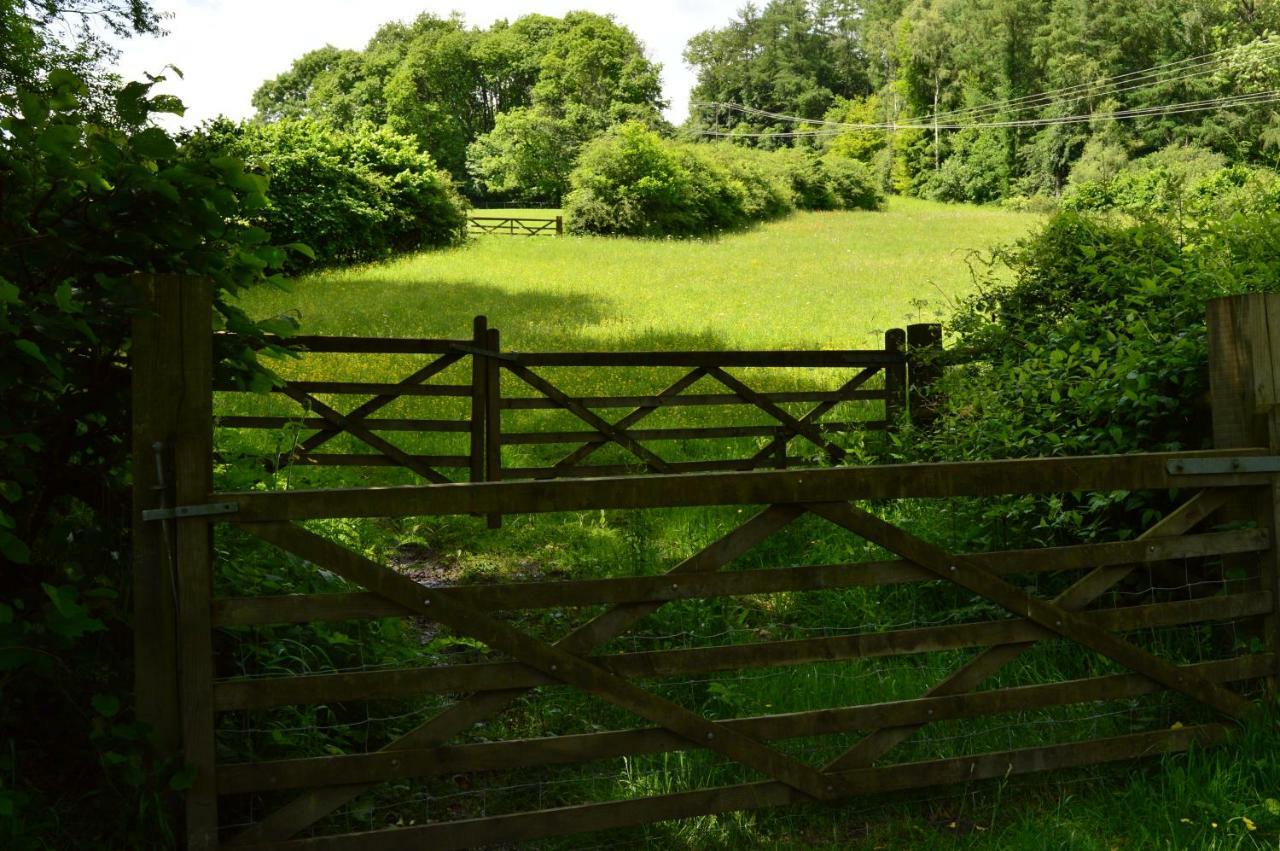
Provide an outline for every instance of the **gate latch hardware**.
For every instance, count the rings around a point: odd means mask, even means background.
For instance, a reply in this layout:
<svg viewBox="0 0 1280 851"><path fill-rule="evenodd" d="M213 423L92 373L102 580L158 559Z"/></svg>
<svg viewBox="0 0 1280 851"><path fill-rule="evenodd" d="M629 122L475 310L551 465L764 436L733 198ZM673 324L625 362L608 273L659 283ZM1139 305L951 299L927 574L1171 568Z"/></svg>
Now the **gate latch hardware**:
<svg viewBox="0 0 1280 851"><path fill-rule="evenodd" d="M1200 458L1167 461L1166 467L1167 472L1172 475L1225 475L1255 473L1280 473L1280 456L1247 456L1242 457Z"/></svg>
<svg viewBox="0 0 1280 851"><path fill-rule="evenodd" d="M149 521L175 519L199 516L222 515L236 513L239 507L236 502L221 502L205 504L180 506L173 508L162 508L142 511L143 520Z"/></svg>

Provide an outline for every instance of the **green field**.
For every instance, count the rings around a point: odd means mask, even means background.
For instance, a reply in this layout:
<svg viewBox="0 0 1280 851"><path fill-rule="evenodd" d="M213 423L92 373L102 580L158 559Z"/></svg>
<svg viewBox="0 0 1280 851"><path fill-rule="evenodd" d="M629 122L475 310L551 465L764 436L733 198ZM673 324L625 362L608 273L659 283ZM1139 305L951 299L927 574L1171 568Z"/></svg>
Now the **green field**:
<svg viewBox="0 0 1280 851"><path fill-rule="evenodd" d="M592 237L475 239L464 247L305 276L288 292L255 290L242 303L256 317L295 312L309 334L465 337L477 312L502 329L505 350L879 346L884 328L946 317L951 303L971 290L969 254L1015 239L1036 225L1036 216L895 198L884 213L808 213L714 240L648 241ZM1280 799L1279 772L1255 726L1242 747L1172 759L1160 771L1128 766L959 790L933 790L904 800L868 800L833 809L801 808L696 819L549 843L544 847L724 848L1040 848L1266 847L1244 823ZM471 517L319 523L317 529L373 557L455 583L658 574L741 523L750 509L711 508L508 517L500 532ZM992 617L958 588L927 584L670 603L604 651L630 651L854 634ZM406 784L367 796L326 826L339 830L377 828L387 812L403 818L461 817L739 782L751 775L703 751L608 761L585 773L570 769L496 771L473 790L442 779ZM725 673L685 682L649 682L645 686L714 718L762 715L915 697L969 657L968 650ZM458 661L476 649L441 632L423 636L397 621L315 628L281 627L243 636L234 673L249 676ZM930 726L891 754L903 761L1084 739L1198 719L1177 701L1095 703ZM312 707L257 716L242 728L229 720L220 740L231 753L248 746L257 758L374 748L446 704L429 700L414 704ZM551 689L467 733L477 741L633 727L636 719L575 692ZM263 482L259 457L287 450L295 436L219 429L219 444L229 459L243 452L252 462L221 469L222 485L272 488L415 482L406 471L332 467L289 470ZM884 552L812 518L803 518L734 563L745 568L866 561ZM228 533L239 557L222 593L337 590L305 563L284 564L264 549ZM333 355L283 362L279 370L292 377L396 381L423 362L410 356ZM1106 665L1062 643L1044 642L997 678L1002 686L1097 675ZM876 509L884 516L945 546L962 535L963 506L901 501ZM642 388L623 371L595 370L584 376L540 369L571 392L650 391L673 376L655 373ZM465 399L400 399L378 415L465 418ZM811 763L826 761L857 739L856 734L784 742L783 749ZM588 612L523 613L515 625L552 641ZM298 413L279 397L220 396L221 413ZM461 436L396 433L394 442L415 453L458 453ZM1199 658L1185 635L1151 630L1141 640L1169 658ZM708 408L657 413L645 426L729 422ZM529 411L519 429L582 428L566 413ZM507 447L514 463L553 461L556 451L536 447ZM667 460L704 458L708 448L689 442L660 447ZM802 371L776 371L769 389L811 386ZM367 452L346 436L325 447ZM466 382L465 362L438 380ZM421 810L398 811L411 796L427 796ZM324 396L324 401L346 410L352 397Z"/></svg>
<svg viewBox="0 0 1280 851"><path fill-rule="evenodd" d="M641 240L593 237L537 238L481 237L458 249L421 253L386 263L318 273L298 279L291 294L259 289L246 297L244 304L255 317L298 311L308 333L451 337L468 333L473 314L484 314L503 331L507 345L518 349L596 347L631 349L694 343L702 347L863 347L880 345L883 329L944 317L953 299L970 291L971 277L966 261L970 253L1018 238L1038 221L1029 214L894 198L886 212L803 213L741 233L705 240Z"/></svg>

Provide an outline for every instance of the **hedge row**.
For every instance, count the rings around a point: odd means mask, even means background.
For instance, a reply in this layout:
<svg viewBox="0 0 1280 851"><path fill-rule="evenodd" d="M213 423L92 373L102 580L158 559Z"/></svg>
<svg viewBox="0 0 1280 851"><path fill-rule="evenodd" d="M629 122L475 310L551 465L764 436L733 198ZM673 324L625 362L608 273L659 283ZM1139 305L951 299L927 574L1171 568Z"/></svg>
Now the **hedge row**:
<svg viewBox="0 0 1280 851"><path fill-rule="evenodd" d="M568 229L578 232L640 236L692 236L733 229L785 215L797 209L879 209L884 199L867 167L859 161L833 154L822 155L790 148L768 152L725 144L690 144L669 140L633 121L618 126L587 145L570 177L571 189L564 202Z"/></svg>
<svg viewBox="0 0 1280 851"><path fill-rule="evenodd" d="M310 247L319 263L347 263L378 259L394 252L455 244L465 238L467 204L455 190L448 174L438 168L430 156L420 151L414 139L383 128L363 128L347 133L306 120L289 120L266 124L235 124L222 119L205 127L187 142L188 147L204 147L237 158L269 180L269 205L257 213L253 223L265 229L277 243L301 243Z"/></svg>

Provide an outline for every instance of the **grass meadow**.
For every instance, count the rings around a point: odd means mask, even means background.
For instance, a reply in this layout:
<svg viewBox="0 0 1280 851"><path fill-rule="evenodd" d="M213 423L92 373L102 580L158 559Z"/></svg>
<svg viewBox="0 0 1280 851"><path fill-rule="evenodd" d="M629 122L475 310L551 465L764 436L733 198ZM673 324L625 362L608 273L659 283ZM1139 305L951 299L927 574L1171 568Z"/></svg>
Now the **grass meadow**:
<svg viewBox="0 0 1280 851"><path fill-rule="evenodd" d="M300 315L305 333L465 338L477 312L502 330L505 350L616 350L720 348L879 348L886 328L946 318L950 303L971 291L973 254L1017 238L1037 224L1032 215L895 198L884 213L808 213L713 240L649 241L601 238L479 238L460 248L305 276L291 290L250 292L242 303L254 316ZM958 848L1003 849L1275 848L1280 819L1280 763L1268 751L1270 718L1245 729L1237 746L1157 762L954 788L847 804L714 816L540 843L545 848ZM481 518L414 518L402 521L315 523L316 530L428 582L471 583L658 574L742 523L754 509L744 507L506 517L502 530L488 530ZM947 584L910 584L669 603L601 651L630 652L869 633L996 619L1005 614ZM325 828L340 831L670 792L757 778L709 753L690 751L603 761L579 767L493 771L462 785L446 778L385 784L333 816ZM718 673L645 682L646 687L715 719L783 713L915 697L977 653L969 650ZM227 631L222 676L254 676L405 667L493 658L477 643L426 624L389 620ZM892 762L1076 740L1203 720L1185 701L1163 697L1094 703L930 726L892 752ZM374 749L451 704L451 695L406 702L382 701L227 714L219 739L225 755L266 759ZM416 483L409 473L384 468L292 467L265 477L259 461L287 453L300 433L218 430L222 488L285 488ZM636 718L571 689L544 689L461 736L465 742L646 726ZM223 594L343 590L340 582L227 530L221 536ZM860 562L888 557L885 551L805 516L738 559L731 569ZM1114 673L1110 663L1058 642L1043 642L991 681L1003 687ZM311 355L278 366L290 378L398 381L424 362L407 356ZM966 524L986 508L968 500L942 505L903 501L876 511L940 545L965 546L973 539ZM653 390L679 377L680 371L577 370L544 370L566 392L591 396ZM1231 653L1242 638L1230 624L1223 639L1180 629L1147 630L1133 639L1169 658L1196 662ZM850 372L739 371L744 382L765 390L830 388ZM515 625L552 641L597 611L554 609L521 613ZM645 427L766 422L758 415L685 407L646 419ZM756 446L749 437L715 445L683 440L652 447L669 460L706 460L713 451L739 457ZM397 401L378 415L464 419L465 399L414 398ZM819 765L859 738L850 734L783 741L784 750ZM223 393L218 413L298 415L282 398ZM387 434L408 451L438 455L465 451L462 435ZM541 431L582 426L561 412L516 411L505 431ZM893 457L892 438L851 432L839 438L859 461ZM573 447L509 446L509 464L547 464ZM1075 577L1036 573L1024 582L1049 597ZM831 418L871 419L875 403L849 403ZM251 815L264 801L232 803L231 817ZM432 381L466 383L465 364ZM626 462L619 449L593 456L598 463ZM348 437L331 442L342 451L368 451ZM533 395L507 376L504 395ZM320 398L344 411L362 399Z"/></svg>

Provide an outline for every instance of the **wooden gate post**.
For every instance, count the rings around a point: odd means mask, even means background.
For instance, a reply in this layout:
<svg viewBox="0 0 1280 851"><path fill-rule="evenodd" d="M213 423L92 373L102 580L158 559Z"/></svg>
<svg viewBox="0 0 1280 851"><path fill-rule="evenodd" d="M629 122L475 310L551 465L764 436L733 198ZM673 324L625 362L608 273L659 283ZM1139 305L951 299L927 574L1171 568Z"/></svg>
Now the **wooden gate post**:
<svg viewBox="0 0 1280 851"><path fill-rule="evenodd" d="M885 408L886 427L891 430L906 409L907 367L905 363L887 365L884 370ZM906 354L907 335L905 329L895 328L885 331L885 349L888 354L902 355Z"/></svg>
<svg viewBox="0 0 1280 851"><path fill-rule="evenodd" d="M937 416L937 405L933 395L933 384L942 376L942 326L938 323L918 323L908 325L906 331L909 361L908 375L910 402L910 415L912 422L919 426L927 427L935 421Z"/></svg>
<svg viewBox="0 0 1280 851"><path fill-rule="evenodd" d="M150 276L140 279L141 290L154 309L136 321L131 352L133 383L135 654L138 717L155 727L158 743L168 754L181 750L183 762L196 773L186 795L186 837L190 849L215 848L217 841L217 809L212 694L213 664L210 607L212 592L212 547L207 517L143 521L142 510L206 503L212 488L212 283L209 279L183 276Z"/></svg>
<svg viewBox="0 0 1280 851"><path fill-rule="evenodd" d="M486 358L486 448L485 481L497 482L502 480L501 429L502 422L501 392L501 364L496 356L500 351L500 335L497 329L489 328L486 333L486 349L494 354ZM488 526L492 529L500 528L502 522L501 513L488 514Z"/></svg>
<svg viewBox="0 0 1280 851"><path fill-rule="evenodd" d="M1280 293L1257 293L1213 299L1207 305L1210 389L1212 401L1212 423L1215 448L1269 447L1273 454L1280 454ZM1260 527L1270 531L1271 547L1260 564L1260 585L1272 592L1272 600L1280 600L1280 522L1280 476L1274 476L1265 499L1240 496L1225 508L1226 519L1256 518ZM1262 631L1272 653L1280 649L1280 627L1275 610L1264 619ZM1273 694L1280 683L1280 667L1269 681Z"/></svg>
<svg viewBox="0 0 1280 851"><path fill-rule="evenodd" d="M487 429L486 405L487 401L487 359L473 351L471 384L472 388L469 437L470 441L469 452L470 465L469 472L469 482L485 481L485 444ZM474 350L484 350L487 340L487 317L478 314L473 321L473 331L472 346Z"/></svg>

